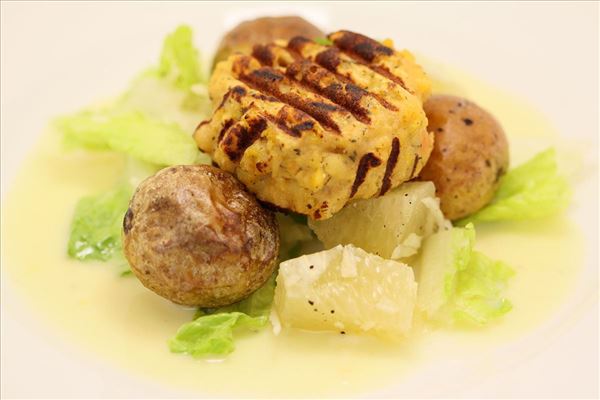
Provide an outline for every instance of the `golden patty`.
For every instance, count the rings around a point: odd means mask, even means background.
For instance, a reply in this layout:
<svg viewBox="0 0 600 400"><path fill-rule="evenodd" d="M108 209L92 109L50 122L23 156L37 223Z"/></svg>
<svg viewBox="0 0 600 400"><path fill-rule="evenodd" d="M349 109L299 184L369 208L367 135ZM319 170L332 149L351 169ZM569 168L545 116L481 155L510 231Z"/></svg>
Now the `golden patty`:
<svg viewBox="0 0 600 400"><path fill-rule="evenodd" d="M434 138L426 131L427 121L421 102L429 95L430 81L410 53L396 51L362 35L342 30L328 36L334 46L324 46L302 37L297 37L289 41L255 46L251 56L235 54L219 64L211 77L210 94L216 107L211 119L200 124L194 136L199 148L210 155L219 167L235 174L261 201L317 219L329 218L352 200L378 196L416 176L428 160Z"/></svg>

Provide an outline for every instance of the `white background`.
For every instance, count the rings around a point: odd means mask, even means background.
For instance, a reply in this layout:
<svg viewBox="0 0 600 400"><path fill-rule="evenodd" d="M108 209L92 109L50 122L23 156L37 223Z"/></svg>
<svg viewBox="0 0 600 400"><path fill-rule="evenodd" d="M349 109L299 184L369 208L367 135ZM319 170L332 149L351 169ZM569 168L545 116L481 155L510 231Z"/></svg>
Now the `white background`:
<svg viewBox="0 0 600 400"><path fill-rule="evenodd" d="M223 32L241 19L255 15L296 13L310 18L325 29L348 28L378 38L392 37L398 46L412 49L470 72L484 80L517 94L539 108L563 135L573 140L585 140L598 149L598 3L435 2L413 3L250 3L205 4L186 2L172 3L15 3L1 2L1 86L2 198L21 160L51 117L76 110L95 100L119 93L136 73L154 63L164 34L180 23L187 23L194 28L197 44L208 60ZM71 347L38 325L32 312L20 304L18 297L3 274L2 285L2 397L164 397L176 395L171 389L134 378ZM596 298L595 306L552 341L548 348L509 370L447 396L478 397L598 397L598 307ZM597 298L597 273L598 203L596 182L585 218L590 252L587 257L589 277L595 284ZM590 164L597 169L597 158Z"/></svg>

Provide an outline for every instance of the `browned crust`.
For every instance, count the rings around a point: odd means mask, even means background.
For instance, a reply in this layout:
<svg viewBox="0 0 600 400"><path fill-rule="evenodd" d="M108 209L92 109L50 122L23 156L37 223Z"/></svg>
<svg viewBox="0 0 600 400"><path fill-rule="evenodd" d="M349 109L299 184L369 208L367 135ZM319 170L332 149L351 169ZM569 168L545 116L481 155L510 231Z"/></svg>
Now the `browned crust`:
<svg viewBox="0 0 600 400"><path fill-rule="evenodd" d="M277 98L281 102L298 109L309 115L319 122L324 127L338 134L342 133L339 127L332 118L331 112L340 110L337 106L321 102L304 99L293 93L285 93L281 91L280 82L284 81L291 86L295 85L294 81L288 78L276 70L270 67L262 67L251 71L247 74L243 72L239 75L239 79L250 87L261 92ZM244 65L235 66L244 71ZM240 64L245 60L242 57Z"/></svg>
<svg viewBox="0 0 600 400"><path fill-rule="evenodd" d="M238 123L232 126L226 133L221 145L224 153L233 161L239 161L246 150L249 147L259 138L261 133L267 128L267 120L259 116L259 118L247 119L248 127Z"/></svg>
<svg viewBox="0 0 600 400"><path fill-rule="evenodd" d="M382 55L388 56L393 54L393 49L389 48L374 40L363 35L347 31L340 31L328 36L338 48L356 62L367 66L374 71L399 85L408 91L413 93L405 84L401 77L397 76L387 69L373 64L373 62L377 56Z"/></svg>
<svg viewBox="0 0 600 400"><path fill-rule="evenodd" d="M375 154L371 153L367 153L361 157L358 167L356 172L355 179L351 188L350 198L354 197L359 188L365 180L367 174L371 168L375 168L381 165L381 161Z"/></svg>
<svg viewBox="0 0 600 400"><path fill-rule="evenodd" d="M394 137L392 141L392 145L390 153L386 165L386 169L382 181L380 196L384 195L391 187L391 176L395 167L397 163L400 152L400 142L398 138Z"/></svg>

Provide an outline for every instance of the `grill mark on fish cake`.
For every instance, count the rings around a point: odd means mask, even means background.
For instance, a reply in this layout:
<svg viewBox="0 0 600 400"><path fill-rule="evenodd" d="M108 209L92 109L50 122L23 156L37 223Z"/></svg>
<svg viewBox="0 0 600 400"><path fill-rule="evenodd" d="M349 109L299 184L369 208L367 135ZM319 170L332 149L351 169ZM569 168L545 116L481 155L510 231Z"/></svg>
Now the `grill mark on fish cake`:
<svg viewBox="0 0 600 400"><path fill-rule="evenodd" d="M294 137L301 137L303 131L312 130L317 122L308 114L300 110L284 104L276 116L266 113L261 116L276 125L287 134ZM265 95L259 92L252 91L242 96L227 96L235 101L243 108L242 100L249 97L264 101L281 103L277 98ZM233 124L241 119L241 117L236 120L230 119L225 121L218 135L217 143L221 142L226 132ZM209 123L211 121L205 121L203 124Z"/></svg>
<svg viewBox="0 0 600 400"><path fill-rule="evenodd" d="M373 60L379 55L390 56L394 54L394 50L381 44L374 40L362 35L347 31L339 31L328 36L335 46L354 61L369 68L373 71L399 85L412 94L415 92L408 88L402 78L394 74L385 67L378 66L373 64ZM341 35L334 39L334 35Z"/></svg>
<svg viewBox="0 0 600 400"><path fill-rule="evenodd" d="M317 54L315 61L318 64L331 71L336 70L339 64L340 64L339 51L336 47L330 47L325 50Z"/></svg>
<svg viewBox="0 0 600 400"><path fill-rule="evenodd" d="M302 49L307 43L311 43L313 41L303 36L296 36L289 41L287 45L287 48L291 50L298 52L296 53L301 53Z"/></svg>
<svg viewBox="0 0 600 400"><path fill-rule="evenodd" d="M359 105L360 98L369 93L356 86L350 84L342 85L348 81L339 78L340 77L315 63L305 58L294 49L273 44L254 46L252 55L264 66L269 66L282 68L285 75L306 90L328 99L347 112L360 122L367 124L371 122L368 110ZM294 60L283 64L279 61L282 54ZM301 39L303 44L310 42ZM330 84L323 83L330 80ZM330 49L337 51L334 47Z"/></svg>
<svg viewBox="0 0 600 400"><path fill-rule="evenodd" d="M227 119L223 124L223 125L218 135L217 142L218 143L220 143L222 141L223 137L228 129L236 122L232 119Z"/></svg>
<svg viewBox="0 0 600 400"><path fill-rule="evenodd" d="M256 58L263 65L268 66L272 66L275 59L275 56L271 50L269 45L258 44L253 46L252 57Z"/></svg>
<svg viewBox="0 0 600 400"><path fill-rule="evenodd" d="M369 96L373 98L377 101L384 107L392 111L398 111L397 107L396 107L377 94L373 93L366 89L357 85L355 81L351 77L340 74L337 69L342 60L339 58L340 50L335 47L329 47L317 54L315 58L315 63L329 71L331 74L341 82L345 84L345 88L348 93L353 92L355 96L360 93L361 96ZM303 57L300 54L299 57Z"/></svg>
<svg viewBox="0 0 600 400"><path fill-rule="evenodd" d="M386 165L386 167L382 181L381 187L380 196L384 195L391 187L391 176L395 167L397 163L400 151L400 142L398 138L394 137L392 141L392 145L391 149Z"/></svg>
<svg viewBox="0 0 600 400"><path fill-rule="evenodd" d="M311 130L314 128L315 122L309 115L301 111L285 105L278 113L277 116L267 114L266 118L271 122L278 126L282 131L291 136L298 138L302 136L302 131ZM290 126L289 121L293 124Z"/></svg>
<svg viewBox="0 0 600 400"><path fill-rule="evenodd" d="M249 147L259 138L261 133L267 128L267 120L261 117L256 117L258 118L247 119L248 128L240 123L237 123L228 130L221 144L222 150L231 160L236 162L240 160L247 149Z"/></svg>
<svg viewBox="0 0 600 400"><path fill-rule="evenodd" d="M328 38L340 49L351 52L368 62L372 62L379 55L383 55L390 56L394 54L394 50L370 38L363 35L348 31L343 30L335 33L341 35L334 40L329 35Z"/></svg>
<svg viewBox="0 0 600 400"><path fill-rule="evenodd" d="M254 46L251 56L258 60L262 66L267 66L271 67L275 66L279 66L285 69L291 63L296 60L303 59L300 54L285 47L273 43L264 45L260 44ZM282 51L291 58L291 61L283 58L279 56Z"/></svg>
<svg viewBox="0 0 600 400"><path fill-rule="evenodd" d="M312 41L300 39L300 44L285 47L273 44L254 46L252 56L256 58L261 64L281 68L287 77L297 82L304 88L316 94L327 98L353 115L355 119L365 124L371 124L370 111L361 105L360 101L363 96L371 96L384 107L397 112L395 107L380 97L356 85L352 80L337 73L336 68L340 61L339 56L339 49L331 46L317 55L315 62L303 57L297 50Z"/></svg>
<svg viewBox="0 0 600 400"><path fill-rule="evenodd" d="M381 164L381 160L372 153L371 152L362 156L359 163L356 173L355 179L352 185L351 189L350 198L354 197L359 188L365 180L368 172L371 168L377 167Z"/></svg>
<svg viewBox="0 0 600 400"><path fill-rule="evenodd" d="M342 132L329 113L341 110L337 106L315 101L308 101L296 94L288 93L284 93L280 90L279 83L285 80L290 86L294 86L294 81L287 78L277 71L270 67L262 67L251 71L249 74L242 72L238 78L251 87L259 91L275 97L281 102L305 112L319 122L324 127L325 127L338 134Z"/></svg>
<svg viewBox="0 0 600 400"><path fill-rule="evenodd" d="M361 106L359 102L361 97L368 93L356 87L351 88L348 91L347 85L343 85L336 76L327 70L308 60L304 59L299 59L288 66L286 70L286 75L307 89L320 96L327 98L338 106L351 114L357 120L365 124L370 124L371 121L368 110ZM331 81L329 85L324 84L325 81Z"/></svg>

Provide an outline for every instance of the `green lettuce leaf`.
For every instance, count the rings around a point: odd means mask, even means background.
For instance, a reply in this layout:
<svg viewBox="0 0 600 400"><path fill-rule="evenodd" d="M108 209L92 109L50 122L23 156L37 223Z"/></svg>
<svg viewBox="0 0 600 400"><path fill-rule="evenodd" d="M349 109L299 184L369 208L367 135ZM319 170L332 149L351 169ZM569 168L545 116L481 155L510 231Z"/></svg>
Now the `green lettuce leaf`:
<svg viewBox="0 0 600 400"><path fill-rule="evenodd" d="M320 251L323 247L312 231L308 226L306 217L298 214L288 214L276 213L276 216L279 228L280 235L279 262L298 257L304 254Z"/></svg>
<svg viewBox="0 0 600 400"><path fill-rule="evenodd" d="M329 39L325 37L318 37L313 39L317 44L325 46L329 46L333 45L333 42Z"/></svg>
<svg viewBox="0 0 600 400"><path fill-rule="evenodd" d="M233 336L234 329L239 329L243 328L256 330L264 326L266 322L261 318L254 318L240 312L232 312L230 313L219 313L200 317L193 321L185 324L178 330L176 336L169 341L170 350L175 353L187 353L194 357L203 357L209 355L223 355L231 353L235 348Z"/></svg>
<svg viewBox="0 0 600 400"><path fill-rule="evenodd" d="M180 26L164 40L159 65L149 69L136 78L129 89L115 101L103 108L79 113L58 119L56 126L62 134L67 148L84 148L90 150L109 150L122 152L144 162L161 166L180 164L210 163L209 157L198 150L191 135L197 125L210 111L210 102L203 80L198 53L192 42L192 32L188 26Z"/></svg>
<svg viewBox="0 0 600 400"><path fill-rule="evenodd" d="M148 163L164 166L182 164L193 164L198 158L198 152L196 144L190 135L182 130L178 125L159 121L137 112L113 115L109 113L82 112L73 116L60 118L57 123L64 135L64 143L67 148L73 148L80 147L93 150L112 150L122 152Z"/></svg>
<svg viewBox="0 0 600 400"><path fill-rule="evenodd" d="M471 223L464 228L454 228L444 231L440 231L425 239L420 256L415 263L418 283L417 308L430 320L448 323L463 323L483 325L511 310L512 306L503 295L509 279L515 273L506 263L492 260L483 254L473 250L475 239L475 232Z"/></svg>
<svg viewBox="0 0 600 400"><path fill-rule="evenodd" d="M200 309L194 320L181 326L174 337L169 342L169 347L172 352L189 354L195 357L202 357L210 355L225 355L231 353L235 348L233 332L237 330L258 330L266 326L268 321L275 289L275 273L263 286L244 300L229 306L213 309Z"/></svg>
<svg viewBox="0 0 600 400"><path fill-rule="evenodd" d="M193 43L193 35L192 30L189 26L181 25L172 33L167 36L164 41L158 69L158 73L161 78L171 82L177 87L184 90L188 90L194 85L203 81L203 77L198 52Z"/></svg>
<svg viewBox="0 0 600 400"><path fill-rule="evenodd" d="M514 275L514 270L502 261L496 261L492 260L480 252L473 251L468 264L466 268L457 274L457 285L452 304L453 316L455 320L480 325L484 325L493 319L503 315L512 309L512 304L502 296L507 286L508 279Z"/></svg>
<svg viewBox="0 0 600 400"><path fill-rule="evenodd" d="M472 223L465 228L454 228L446 230L441 230L425 239L422 246L420 255L416 262L416 267L418 285L417 306L428 317L433 317L449 301L456 291L458 272L467 269L475 239L475 233Z"/></svg>
<svg viewBox="0 0 600 400"><path fill-rule="evenodd" d="M112 111L118 113L139 112L153 119L166 123L174 123L191 136L199 122L205 118L211 111L211 106L206 87L200 84L194 87L195 92L180 90L169 82L160 78L156 73L144 73L134 80L128 90L118 98L117 102L111 107Z"/></svg>
<svg viewBox="0 0 600 400"><path fill-rule="evenodd" d="M71 226L67 252L70 257L81 260L95 260L106 261L115 257L122 258L121 230L124 216L126 212L133 189L128 185L123 185L115 190L96 196L82 198L77 204Z"/></svg>
<svg viewBox="0 0 600 400"><path fill-rule="evenodd" d="M571 197L571 193L567 180L558 173L555 150L551 148L540 153L525 163L509 171L501 180L499 188L490 204L476 213L458 222L458 225L465 225L470 222L498 221L503 220L524 220L545 217L554 214L567 207Z"/></svg>

